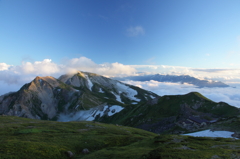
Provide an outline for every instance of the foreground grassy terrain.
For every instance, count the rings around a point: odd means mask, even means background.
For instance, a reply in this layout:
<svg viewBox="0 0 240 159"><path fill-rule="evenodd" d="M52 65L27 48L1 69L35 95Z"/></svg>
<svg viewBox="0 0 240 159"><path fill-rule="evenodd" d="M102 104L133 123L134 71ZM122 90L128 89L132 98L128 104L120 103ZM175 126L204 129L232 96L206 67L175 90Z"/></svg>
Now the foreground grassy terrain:
<svg viewBox="0 0 240 159"><path fill-rule="evenodd" d="M34 158L45 159L49 158L64 159L70 158L66 151L70 151L75 155L71 158L92 158L143 158L203 158L235 158L240 157L240 141L232 139L214 138L200 138L178 135L159 135L142 130L128 127L92 122L70 122L64 123L60 122L35 120L24 118L8 116L0 116L0 158L13 159L30 159ZM86 148L91 152L85 154L81 151Z"/></svg>

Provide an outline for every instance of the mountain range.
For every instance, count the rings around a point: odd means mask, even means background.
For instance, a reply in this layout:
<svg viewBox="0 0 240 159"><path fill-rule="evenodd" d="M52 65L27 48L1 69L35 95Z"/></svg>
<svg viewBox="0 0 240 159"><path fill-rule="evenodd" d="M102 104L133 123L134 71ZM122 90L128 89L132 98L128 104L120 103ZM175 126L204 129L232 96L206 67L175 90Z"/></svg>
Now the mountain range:
<svg viewBox="0 0 240 159"><path fill-rule="evenodd" d="M0 96L0 114L5 115L24 117L29 118L46 120L69 121L97 121L122 125L140 128L149 131L157 133L165 133L178 134L200 130L223 120L235 117L240 115L238 108L229 105L223 102L218 103L214 102L197 92L191 92L185 95L166 95L161 97L154 93L131 85L125 84L119 81L91 73L78 71L76 74L68 74L60 76L58 79L50 76L44 77L37 77L31 82L26 84L18 91Z"/></svg>
<svg viewBox="0 0 240 159"><path fill-rule="evenodd" d="M228 85L224 83L219 81L215 81L203 80L193 77L192 77L188 75L166 75L157 74L153 75L145 75L135 76L119 77L115 77L113 78L122 81L126 80L141 81L148 81L152 80L160 82L164 82L179 83L186 83L194 85L200 87L200 88L205 87L229 87Z"/></svg>

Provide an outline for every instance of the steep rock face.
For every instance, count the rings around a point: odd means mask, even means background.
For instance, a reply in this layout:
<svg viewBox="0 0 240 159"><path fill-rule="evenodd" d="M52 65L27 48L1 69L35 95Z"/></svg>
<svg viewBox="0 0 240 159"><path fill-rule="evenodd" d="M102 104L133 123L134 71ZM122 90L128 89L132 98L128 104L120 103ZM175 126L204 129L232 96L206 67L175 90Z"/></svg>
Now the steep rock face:
<svg viewBox="0 0 240 159"><path fill-rule="evenodd" d="M18 116L30 118L43 119L50 119L54 118L57 114L58 110L58 102L57 97L59 93L60 92L56 89L59 87L60 83L55 78L51 77L36 77L33 81L29 83L24 85L18 92L12 93L8 95L5 95L0 103L0 113L3 114ZM73 90L69 90L69 92L76 92Z"/></svg>
<svg viewBox="0 0 240 159"><path fill-rule="evenodd" d="M99 93L106 98L116 100L121 103L126 104L131 104L135 103L136 104L140 102L146 102L146 101L154 98L158 96L157 95L151 92L144 90L140 89L140 88L125 84L120 82L116 80L114 80L101 76L92 73L82 72L78 72L77 74L73 75L63 75L58 79L66 84L73 86L77 89L84 89L89 91L93 93Z"/></svg>
<svg viewBox="0 0 240 159"><path fill-rule="evenodd" d="M74 119L78 120L83 119L81 115L89 116L86 118L93 120L97 117L99 113L103 112L107 113L108 110L116 111L116 108L122 108L121 111L127 104L134 105L144 102L158 96L155 94L136 87L124 84L118 81L94 74L85 72L78 72L77 74L67 75L63 75L58 79L49 76L45 77L37 77L31 82L23 86L18 92L10 93L0 97L0 114L11 115L39 119L57 120L60 115L74 115ZM86 111L91 110L96 113L78 113L81 111ZM101 104L105 110L100 110Z"/></svg>

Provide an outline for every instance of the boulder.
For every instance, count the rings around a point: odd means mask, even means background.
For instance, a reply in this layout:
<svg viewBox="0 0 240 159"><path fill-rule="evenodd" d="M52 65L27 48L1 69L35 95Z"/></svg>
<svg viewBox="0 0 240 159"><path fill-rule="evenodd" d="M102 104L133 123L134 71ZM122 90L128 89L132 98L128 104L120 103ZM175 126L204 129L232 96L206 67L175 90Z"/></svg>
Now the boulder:
<svg viewBox="0 0 240 159"><path fill-rule="evenodd" d="M85 147L82 151L83 154L88 154L90 151L86 148Z"/></svg>
<svg viewBox="0 0 240 159"><path fill-rule="evenodd" d="M68 154L66 155L70 158L73 158L74 154L70 151L65 152Z"/></svg>

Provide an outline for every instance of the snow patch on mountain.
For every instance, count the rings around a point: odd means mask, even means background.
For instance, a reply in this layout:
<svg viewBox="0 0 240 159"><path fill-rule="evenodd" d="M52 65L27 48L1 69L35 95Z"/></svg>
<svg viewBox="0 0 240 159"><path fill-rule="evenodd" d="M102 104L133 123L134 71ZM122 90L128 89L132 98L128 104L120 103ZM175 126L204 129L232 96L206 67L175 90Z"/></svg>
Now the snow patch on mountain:
<svg viewBox="0 0 240 159"><path fill-rule="evenodd" d="M59 117L58 121L64 122L73 121L92 121L98 116L102 117L104 115L111 116L123 110L125 108L117 105L110 106L106 105L105 106L96 108L93 108L89 110L82 110L76 113L72 113L68 115L62 114L59 115ZM76 109L78 107L77 105Z"/></svg>
<svg viewBox="0 0 240 159"><path fill-rule="evenodd" d="M150 96L153 100L155 97L151 95Z"/></svg>
<svg viewBox="0 0 240 159"><path fill-rule="evenodd" d="M76 109L80 106L78 105L74 108Z"/></svg>
<svg viewBox="0 0 240 159"><path fill-rule="evenodd" d="M100 93L104 93L104 92L101 87L99 91Z"/></svg>
<svg viewBox="0 0 240 159"><path fill-rule="evenodd" d="M134 96L138 94L138 92L136 90L132 89L124 84L120 83L117 83L116 85L118 90L120 91L118 92L122 92L126 93L128 98L135 101L140 102L140 99L139 99Z"/></svg>
<svg viewBox="0 0 240 159"><path fill-rule="evenodd" d="M119 112L124 109L123 107L116 105L114 105L110 107L109 110L111 111L108 112L108 116L110 116L114 115L114 114Z"/></svg>
<svg viewBox="0 0 240 159"><path fill-rule="evenodd" d="M122 103L123 103L120 96L116 94L112 91L110 92L114 95L115 95L117 101L121 102Z"/></svg>
<svg viewBox="0 0 240 159"><path fill-rule="evenodd" d="M234 134L234 132L226 131L218 131L204 130L205 131L201 131L187 134L182 134L185 135L197 137L215 137L230 138L234 138L230 135Z"/></svg>
<svg viewBox="0 0 240 159"><path fill-rule="evenodd" d="M92 90L93 84L89 78L88 75L85 75L86 78L88 82L88 86L89 90L93 91Z"/></svg>
<svg viewBox="0 0 240 159"><path fill-rule="evenodd" d="M105 112L108 107L109 106L104 106L103 110L94 109L94 108L90 110L92 110L89 115L91 115L85 120L88 121L93 121L98 114L101 118L103 116Z"/></svg>

